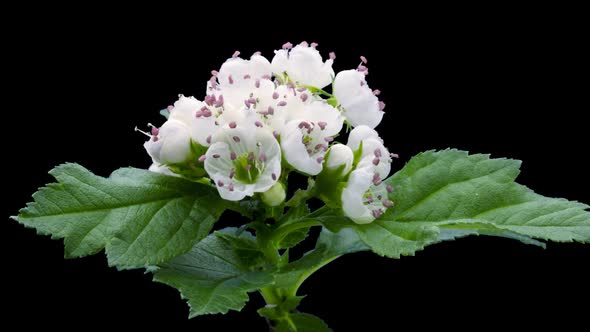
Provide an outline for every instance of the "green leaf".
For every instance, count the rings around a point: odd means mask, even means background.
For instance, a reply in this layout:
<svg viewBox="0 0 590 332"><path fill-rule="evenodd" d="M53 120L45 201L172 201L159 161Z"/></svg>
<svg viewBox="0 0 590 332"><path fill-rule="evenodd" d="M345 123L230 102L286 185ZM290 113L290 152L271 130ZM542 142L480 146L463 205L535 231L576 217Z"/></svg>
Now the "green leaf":
<svg viewBox="0 0 590 332"><path fill-rule="evenodd" d="M327 228L334 232L337 232L344 229L350 229L355 231L359 238L364 243L373 251L379 255L398 258L402 255L414 255L415 252L421 250L427 245L433 243L438 237L439 231L437 227L427 224L398 222L381 218L369 224L360 225L355 223L343 215L341 211L331 210L326 208L320 213L321 209L315 212L316 216L314 218L323 224Z"/></svg>
<svg viewBox="0 0 590 332"><path fill-rule="evenodd" d="M33 195L35 201L27 205L15 219L25 226L34 228L41 234L50 234L54 238L64 238L65 256L69 258L80 257L96 253L105 248L109 259L109 264L122 268L140 267L158 264L188 251L196 243L207 235L224 208L214 189L208 186L193 183L182 179L131 168L120 169L107 178L97 176L77 164L65 164L55 168L50 172L59 182L50 184Z"/></svg>
<svg viewBox="0 0 590 332"><path fill-rule="evenodd" d="M154 280L175 287L180 291L183 298L187 299L190 307L190 317L206 314L226 313L230 310L241 310L248 300L248 293L273 283L272 273L259 270L258 264L253 264L252 255L257 256L254 250L248 250L255 247L254 238L249 232L240 232L234 228L230 228L210 235L193 247L191 251L166 263L161 265L159 270L155 273ZM236 238L240 240L238 246L250 248L247 250L241 250L235 247ZM229 237L219 236L226 233Z"/></svg>
<svg viewBox="0 0 590 332"><path fill-rule="evenodd" d="M325 228L323 228L317 241L315 249L311 250L298 260L288 264L280 269L275 276L275 287L283 289L292 296L295 296L298 288L309 276L322 267L337 258L345 254L361 251L364 251L369 249L359 238L355 232L349 228L344 228L337 232L332 232Z"/></svg>
<svg viewBox="0 0 590 332"><path fill-rule="evenodd" d="M576 241L583 242L590 242L590 214L587 210L588 205L563 199L549 198L536 194L529 189L514 182L519 173L520 161L506 159L490 159L488 155L469 155L465 151L445 150L437 152L429 151L415 156L401 171L385 181L396 189L390 197L397 206L388 210L378 223L386 223L395 222L407 225L415 225L424 229L435 227L440 229L438 241L474 234L501 236L518 239L527 243L540 244L530 238L564 242Z"/></svg>
<svg viewBox="0 0 590 332"><path fill-rule="evenodd" d="M307 238L309 231L310 227L305 227L294 230L281 239L276 243L277 248L290 248L295 246ZM305 218L310 212L310 211L305 202L298 205L290 208L289 211L277 222L277 226L294 223Z"/></svg>
<svg viewBox="0 0 590 332"><path fill-rule="evenodd" d="M328 332L332 331L325 322L316 316L310 314L302 313L297 313L293 314L290 314L287 319L280 321L275 330L277 332Z"/></svg>

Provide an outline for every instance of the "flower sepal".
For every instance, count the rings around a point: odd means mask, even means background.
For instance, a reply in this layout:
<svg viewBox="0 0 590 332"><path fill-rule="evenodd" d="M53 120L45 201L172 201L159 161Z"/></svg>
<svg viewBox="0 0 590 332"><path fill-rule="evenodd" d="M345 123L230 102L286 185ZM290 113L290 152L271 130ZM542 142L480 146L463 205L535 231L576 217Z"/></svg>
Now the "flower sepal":
<svg viewBox="0 0 590 332"><path fill-rule="evenodd" d="M174 173L186 179L197 182L210 183L210 180L206 179L207 174L204 168L204 161L201 157L207 152L207 148L199 144L191 139L190 146L190 152L186 160L182 162L164 165Z"/></svg>

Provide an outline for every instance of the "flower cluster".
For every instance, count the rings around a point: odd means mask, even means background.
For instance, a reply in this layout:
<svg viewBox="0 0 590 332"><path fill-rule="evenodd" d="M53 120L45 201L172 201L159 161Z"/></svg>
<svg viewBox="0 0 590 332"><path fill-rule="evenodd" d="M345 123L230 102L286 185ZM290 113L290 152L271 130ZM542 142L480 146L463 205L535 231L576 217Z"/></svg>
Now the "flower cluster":
<svg viewBox="0 0 590 332"><path fill-rule="evenodd" d="M394 189L381 183L389 174L392 157L374 128L382 121L384 103L378 100L379 90L371 90L366 82L367 60L362 56L358 68L335 73L332 67L335 57L332 52L325 61L317 49L317 44L304 42L295 46L286 42L270 61L257 52L248 60L240 57L237 50L206 83L206 94L202 101L192 97L181 96L174 105L168 107L168 120L159 128L152 126L145 148L154 161L150 170L195 180L210 179L223 199L236 201L259 194L265 204L273 206L284 203L287 173L295 171L308 176L328 178L339 185L320 188L331 193L318 193L317 197L335 197L330 204L342 207L343 212L357 223L368 223L382 215L394 203L388 199L387 192ZM336 143L335 139L343 130L351 128L347 144Z"/></svg>

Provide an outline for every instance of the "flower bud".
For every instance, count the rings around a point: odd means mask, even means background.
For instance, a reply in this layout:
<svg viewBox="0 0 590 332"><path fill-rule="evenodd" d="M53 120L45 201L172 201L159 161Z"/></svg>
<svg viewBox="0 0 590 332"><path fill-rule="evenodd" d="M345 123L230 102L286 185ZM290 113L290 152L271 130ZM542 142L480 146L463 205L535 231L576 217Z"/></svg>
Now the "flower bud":
<svg viewBox="0 0 590 332"><path fill-rule="evenodd" d="M185 124L176 120L168 120L159 130L157 136L153 136L149 141L144 144L147 151L154 160L162 164L173 164L185 161L190 156L190 146L191 138L189 130Z"/></svg>
<svg viewBox="0 0 590 332"><path fill-rule="evenodd" d="M269 206L273 207L279 205L285 201L286 196L286 192L284 187L281 182L277 182L277 183L273 185L270 189L262 194L262 201Z"/></svg>
<svg viewBox="0 0 590 332"><path fill-rule="evenodd" d="M353 161L354 157L353 152L351 148L345 145L341 144L334 144L330 149L328 155L325 166L330 170L335 170L344 166L341 174L344 175L348 174L352 168Z"/></svg>

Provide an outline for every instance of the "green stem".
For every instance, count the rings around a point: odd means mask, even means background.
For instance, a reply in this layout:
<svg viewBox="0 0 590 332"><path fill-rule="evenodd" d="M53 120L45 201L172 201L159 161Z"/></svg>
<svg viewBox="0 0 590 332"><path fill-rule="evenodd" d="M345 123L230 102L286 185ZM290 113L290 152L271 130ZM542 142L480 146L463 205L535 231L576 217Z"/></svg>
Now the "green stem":
<svg viewBox="0 0 590 332"><path fill-rule="evenodd" d="M314 219L299 219L295 221L295 222L283 225L274 231L271 236L271 240L276 243L278 243L286 237L290 233L295 231L299 229L317 226L321 226L320 222Z"/></svg>

